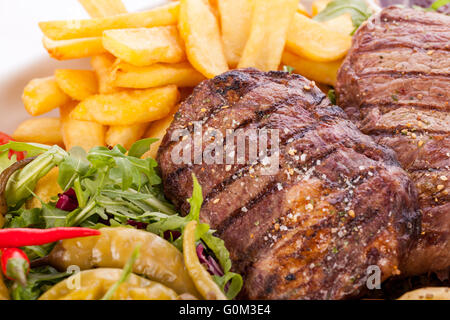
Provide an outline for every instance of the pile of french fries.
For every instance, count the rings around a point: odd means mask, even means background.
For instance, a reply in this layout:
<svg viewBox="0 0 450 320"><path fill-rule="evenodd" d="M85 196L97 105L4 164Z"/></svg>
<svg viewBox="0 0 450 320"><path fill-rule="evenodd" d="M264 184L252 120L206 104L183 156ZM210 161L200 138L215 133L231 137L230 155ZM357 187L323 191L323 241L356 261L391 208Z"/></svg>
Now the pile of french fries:
<svg viewBox="0 0 450 320"><path fill-rule="evenodd" d="M317 22L311 17L324 9L329 0L317 0L313 2L311 16L299 0L189 0L173 1L163 6L143 12L128 13L121 0L79 0L92 19L41 22L39 26L43 33L43 44L52 58L62 60L91 57L92 70L79 70L57 69L50 77L31 80L24 89L23 102L27 111L33 116L39 116L59 107L60 118L36 117L21 123L13 135L14 140L61 145L68 150L75 146L80 146L87 150L95 146L112 146L119 144L128 149L136 140L146 137L162 139L176 112L182 95L189 94L191 89L205 79L211 78L232 68L254 67L265 71L282 69L286 65L292 67L295 72L324 85L334 85L338 69L351 44L352 21L350 15L343 15L325 22ZM156 156L159 144L154 144L146 156Z"/></svg>

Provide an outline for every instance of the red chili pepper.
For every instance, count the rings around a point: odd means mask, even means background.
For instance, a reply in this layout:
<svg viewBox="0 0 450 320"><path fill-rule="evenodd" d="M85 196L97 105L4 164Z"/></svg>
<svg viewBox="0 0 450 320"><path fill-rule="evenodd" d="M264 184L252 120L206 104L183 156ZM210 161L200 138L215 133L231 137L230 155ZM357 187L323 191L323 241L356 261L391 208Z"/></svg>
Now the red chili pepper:
<svg viewBox="0 0 450 320"><path fill-rule="evenodd" d="M11 248L36 245L41 245L65 239L100 235L100 231L93 229L77 227L62 227L58 228L43 229L23 228L9 228L0 230L0 247Z"/></svg>
<svg viewBox="0 0 450 320"><path fill-rule="evenodd" d="M15 141L10 136L5 133L1 132L0 133L0 145L2 145L6 144L11 141ZM17 158L17 161L24 159L24 152L21 152L10 150L8 156L10 160L12 156L13 155L15 154Z"/></svg>
<svg viewBox="0 0 450 320"><path fill-rule="evenodd" d="M30 264L29 260L27 256L21 249L15 248L1 248L1 267L2 271L6 278L11 280L16 281L23 286L25 286L27 281L27 275L30 269Z"/></svg>

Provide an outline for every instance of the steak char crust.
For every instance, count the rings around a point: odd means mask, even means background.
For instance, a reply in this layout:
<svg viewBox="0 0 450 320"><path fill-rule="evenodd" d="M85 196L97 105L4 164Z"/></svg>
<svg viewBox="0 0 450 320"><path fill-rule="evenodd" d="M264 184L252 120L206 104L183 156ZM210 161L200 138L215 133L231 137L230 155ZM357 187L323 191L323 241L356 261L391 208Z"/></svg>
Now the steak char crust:
<svg viewBox="0 0 450 320"><path fill-rule="evenodd" d="M450 87L450 17L442 14L392 6L383 10L357 31L353 39L353 44L339 72L336 90L339 104L359 126L363 133L371 135L378 143L391 147L396 153L399 161L404 169L408 171L418 190L419 201L423 216L422 234L403 271L408 275L416 275L432 271L441 271L442 276L450 271Z"/></svg>
<svg viewBox="0 0 450 320"><path fill-rule="evenodd" d="M201 220L209 224L225 242L233 262L233 270L244 275L244 287L239 298L256 299L340 299L359 296L366 288L368 266L375 265L380 267L382 280L397 274L419 232L420 221L414 185L398 163L392 150L379 145L368 136L361 133L340 108L331 104L324 94L310 81L301 76L282 72L261 72L254 69L232 70L201 83L181 106L159 149L158 159L162 174L165 195L185 214L190 208L185 199L191 196L193 172L202 186L204 202L201 212ZM178 129L185 129L192 135L194 121L201 121L204 133L209 127L219 130L260 128L279 129L280 152L278 173L271 175L261 175L262 163L233 165L219 164L175 164L171 157L172 152L183 140L171 141L171 135Z"/></svg>

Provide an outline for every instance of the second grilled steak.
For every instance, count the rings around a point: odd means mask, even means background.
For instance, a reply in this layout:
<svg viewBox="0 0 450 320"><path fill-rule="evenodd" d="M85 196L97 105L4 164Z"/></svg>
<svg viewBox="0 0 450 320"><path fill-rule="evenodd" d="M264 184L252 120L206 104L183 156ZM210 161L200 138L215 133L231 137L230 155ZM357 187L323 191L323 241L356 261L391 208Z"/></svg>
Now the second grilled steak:
<svg viewBox="0 0 450 320"><path fill-rule="evenodd" d="M281 72L264 73L253 69L231 71L201 83L181 106L160 147L158 159L162 173L165 194L185 213L190 209L184 200L192 195L192 172L196 175L201 185L205 201L201 211L201 220L209 224L225 242L233 262L233 269L244 276L244 288L240 298L261 299L339 299L357 296L365 290L369 266L381 269L381 281L398 273L411 245L419 234L420 216L417 210L415 190L406 173L400 168L391 150L379 146L369 137L361 133L340 108L331 104L323 93L310 81L300 76ZM261 174L264 162L236 164L186 164L174 159L174 151L191 137L197 121L205 133L209 127L224 133L226 129L279 129L279 171L269 175ZM172 142L172 134L178 130L186 130L186 138L178 137ZM187 144L182 149L192 151L196 146ZM205 150L204 142L199 149Z"/></svg>
<svg viewBox="0 0 450 320"><path fill-rule="evenodd" d="M336 90L339 104L360 127L363 132L370 135L378 142L395 150L402 166L409 172L417 187L423 216L422 235L418 245L411 254L408 262L405 266L405 274L415 275L433 271L449 272L450 268L450 92L450 17L442 14L398 7L390 7L385 9L358 30L354 37L352 47L339 72Z"/></svg>

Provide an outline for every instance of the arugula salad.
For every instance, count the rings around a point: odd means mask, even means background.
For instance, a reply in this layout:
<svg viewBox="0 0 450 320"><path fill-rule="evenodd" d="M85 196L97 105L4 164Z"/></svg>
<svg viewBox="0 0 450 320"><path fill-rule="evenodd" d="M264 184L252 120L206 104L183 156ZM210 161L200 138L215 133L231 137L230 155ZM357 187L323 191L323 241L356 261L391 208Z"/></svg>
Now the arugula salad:
<svg viewBox="0 0 450 320"><path fill-rule="evenodd" d="M156 139L144 139L134 143L128 151L119 144L111 149L104 147L93 148L87 153L81 147L75 147L68 152L59 147L11 141L0 147L0 190L7 209L4 216L4 221L0 221L2 228L33 228L44 229L62 227L82 227L96 229L107 227L123 227L145 230L166 239L182 253L183 247L183 233L186 225L192 221L198 221L195 233L198 258L211 275L214 281L229 299L235 298L242 286L242 277L231 271L231 260L223 241L215 236L209 225L199 222L199 214L203 200L201 188L195 177L192 197L188 200L190 204L190 213L184 217L178 214L172 205L164 197L157 169L157 162L151 158L141 159L142 156ZM44 262L56 243L50 243L43 245L26 246L22 248L30 260L31 268L24 286L5 280L13 299L36 299L52 286L68 277L69 273L59 271ZM57 166L58 169L57 182L63 192L46 202L34 193L37 182ZM9 151L24 152L28 158L36 157L22 168L5 177L6 169L16 162L16 155L10 156ZM27 208L26 204L30 199L36 199L41 203L41 207Z"/></svg>

